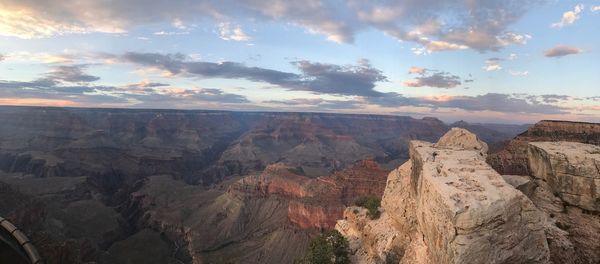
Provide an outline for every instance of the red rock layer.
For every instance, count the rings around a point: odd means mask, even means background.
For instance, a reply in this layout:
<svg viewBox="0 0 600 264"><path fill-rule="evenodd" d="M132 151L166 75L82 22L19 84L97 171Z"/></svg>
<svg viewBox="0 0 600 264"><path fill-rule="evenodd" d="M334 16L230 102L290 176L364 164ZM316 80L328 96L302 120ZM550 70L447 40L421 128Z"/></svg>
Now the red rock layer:
<svg viewBox="0 0 600 264"><path fill-rule="evenodd" d="M337 219L341 218L345 207L350 204L358 197L369 195L382 196L389 171L380 168L375 161L366 160L357 162L352 168L337 172L332 175L320 177L313 179L298 174L297 169L280 164L269 165L261 175L246 177L231 186L229 190L247 197L254 195L261 197L275 195L289 199L288 212L288 218L290 222L301 228L333 229Z"/></svg>

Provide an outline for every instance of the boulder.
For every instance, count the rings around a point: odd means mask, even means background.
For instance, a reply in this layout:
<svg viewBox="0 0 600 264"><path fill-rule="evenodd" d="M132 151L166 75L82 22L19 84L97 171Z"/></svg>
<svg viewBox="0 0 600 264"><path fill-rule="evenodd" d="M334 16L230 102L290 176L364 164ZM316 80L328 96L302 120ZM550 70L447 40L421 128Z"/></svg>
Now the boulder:
<svg viewBox="0 0 600 264"><path fill-rule="evenodd" d="M455 148L469 150L479 150L483 153L486 154L488 150L488 147L486 143L478 139L478 138L475 134L471 133L465 129L459 128L454 127L439 139L439 140L435 145L436 148Z"/></svg>

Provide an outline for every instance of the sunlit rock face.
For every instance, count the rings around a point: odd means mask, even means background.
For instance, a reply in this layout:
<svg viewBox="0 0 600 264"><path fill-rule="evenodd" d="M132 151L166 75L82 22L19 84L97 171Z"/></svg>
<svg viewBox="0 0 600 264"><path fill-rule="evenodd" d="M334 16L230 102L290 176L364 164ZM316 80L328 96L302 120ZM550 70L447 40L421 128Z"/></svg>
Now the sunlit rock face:
<svg viewBox="0 0 600 264"><path fill-rule="evenodd" d="M382 204L384 211L379 219L371 221L360 217L360 210L349 208L345 213L345 219L338 222L337 228L352 241L353 260L358 263L367 263L373 260L406 263L548 263L549 251L544 232L543 215L525 195L509 184L485 162L487 146L466 130L452 129L436 144L420 141L410 141L410 162L390 173Z"/></svg>
<svg viewBox="0 0 600 264"><path fill-rule="evenodd" d="M570 205L579 207L586 210L600 212L600 146L570 142L533 142L529 144L528 153L529 165L533 176L546 182L554 193L557 193L559 197Z"/></svg>
<svg viewBox="0 0 600 264"><path fill-rule="evenodd" d="M527 151L529 142L536 142L547 141L551 142L560 141L576 142L595 145L600 145L600 124L592 123L561 121L554 121L546 120L539 122L507 143L501 150L490 154L487 160L492 167L501 174L520 175L531 175L528 165Z"/></svg>

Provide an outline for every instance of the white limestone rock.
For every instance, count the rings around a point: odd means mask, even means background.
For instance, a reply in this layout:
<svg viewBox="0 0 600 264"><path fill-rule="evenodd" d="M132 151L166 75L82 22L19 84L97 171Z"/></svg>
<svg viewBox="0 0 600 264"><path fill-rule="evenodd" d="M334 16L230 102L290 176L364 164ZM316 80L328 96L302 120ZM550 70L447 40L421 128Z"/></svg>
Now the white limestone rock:
<svg viewBox="0 0 600 264"><path fill-rule="evenodd" d="M357 217L356 209L346 209L345 219L338 222L337 229L350 239L353 263L375 263L392 260L401 263L437 263L549 263L549 253L544 230L544 217L527 197L508 183L485 162L486 145L469 132L462 129L452 129L436 144L414 140L410 144L411 160L390 173L382 201L383 212L380 219L370 220L364 217Z"/></svg>
<svg viewBox="0 0 600 264"><path fill-rule="evenodd" d="M530 169L534 177L541 179L547 182L553 192L559 196L562 200L571 205L579 207L585 210L600 212L600 146L571 142L530 142L528 149L528 157Z"/></svg>

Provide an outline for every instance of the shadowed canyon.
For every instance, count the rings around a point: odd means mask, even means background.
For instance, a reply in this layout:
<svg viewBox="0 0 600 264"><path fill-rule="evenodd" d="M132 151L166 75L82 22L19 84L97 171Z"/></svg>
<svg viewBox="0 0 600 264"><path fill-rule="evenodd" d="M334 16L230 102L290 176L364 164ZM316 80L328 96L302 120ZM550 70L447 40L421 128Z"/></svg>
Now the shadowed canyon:
<svg viewBox="0 0 600 264"><path fill-rule="evenodd" d="M310 239L320 232L336 228L350 239L355 263L385 263L392 253L406 264L422 253L421 263L471 263L476 258L460 255L473 249L459 249L448 259L426 254L438 244L424 240L413 243L417 234L434 235L425 227L438 225L410 215L411 210L444 207L411 188L410 166L435 171L436 166L446 166L449 174L469 169L465 164L450 165L451 160L470 155L472 141L485 146L475 168L490 175L492 183L456 178L456 188L472 188L476 185L488 186L487 194L494 198L510 192L508 205L537 212L521 220L536 224L514 223L525 229L502 228L503 236L520 233L544 250L534 253L523 250L523 259L556 263L594 263L599 260L598 235L600 228L595 187L574 196L585 185L599 181L586 171L574 173L572 167L597 165L596 161L567 159L568 165L555 166L551 148L529 142L566 141L597 145L600 134L598 124L544 121L532 126L471 124L460 122L448 125L434 118L417 119L398 116L300 113L98 109L27 107L0 107L0 214L25 232L47 263L291 263L306 252ZM371 223L360 209L347 209L359 196L383 197L381 218ZM474 131L476 140L446 134L452 126ZM573 174L572 180L547 180L552 169L566 171L555 175ZM459 193L447 199L459 199L461 206L482 202ZM419 150L415 142L436 142L444 135L440 142L426 150ZM439 150L435 165L423 157ZM514 263L515 258L497 258L495 262L488 263ZM513 211L506 211L506 220L515 221ZM464 213L469 220L487 215ZM444 219L432 210L430 219ZM434 188L423 192L429 193L442 190ZM505 256L512 251L508 250L498 254ZM498 195L493 190L502 185ZM448 241L456 238L441 236Z"/></svg>

